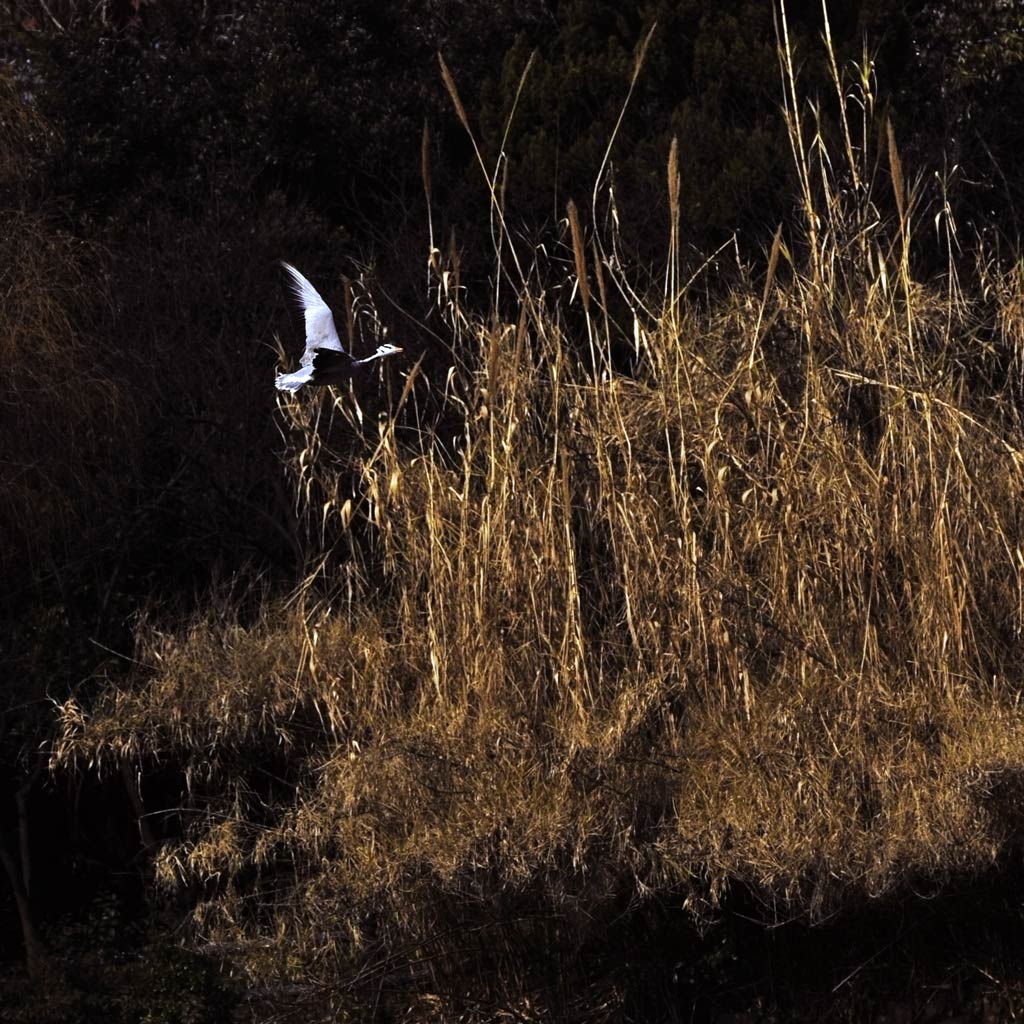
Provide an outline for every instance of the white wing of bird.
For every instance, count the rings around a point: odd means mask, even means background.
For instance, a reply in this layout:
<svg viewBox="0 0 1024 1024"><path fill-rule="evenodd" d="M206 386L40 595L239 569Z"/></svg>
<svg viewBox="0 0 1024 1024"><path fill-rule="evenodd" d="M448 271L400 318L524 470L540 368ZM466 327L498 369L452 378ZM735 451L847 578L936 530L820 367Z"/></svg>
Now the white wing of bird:
<svg viewBox="0 0 1024 1024"><path fill-rule="evenodd" d="M312 364L315 349L325 348L340 352L345 352L338 335L331 310L312 284L293 266L282 260L282 265L292 278L293 291L303 307L306 331L306 346L300 365L307 366Z"/></svg>

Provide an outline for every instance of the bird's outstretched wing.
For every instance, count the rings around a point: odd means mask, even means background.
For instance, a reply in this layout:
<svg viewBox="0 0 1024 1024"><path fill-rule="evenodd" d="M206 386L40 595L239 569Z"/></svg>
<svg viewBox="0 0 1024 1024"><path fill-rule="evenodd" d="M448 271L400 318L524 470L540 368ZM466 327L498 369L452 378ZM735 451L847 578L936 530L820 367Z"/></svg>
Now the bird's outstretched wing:
<svg viewBox="0 0 1024 1024"><path fill-rule="evenodd" d="M282 260L282 265L291 277L294 292L304 310L306 333L306 346L301 362L304 367L312 364L314 351L318 349L327 349L339 352L345 352L338 336L331 310L310 282L295 268L295 267Z"/></svg>

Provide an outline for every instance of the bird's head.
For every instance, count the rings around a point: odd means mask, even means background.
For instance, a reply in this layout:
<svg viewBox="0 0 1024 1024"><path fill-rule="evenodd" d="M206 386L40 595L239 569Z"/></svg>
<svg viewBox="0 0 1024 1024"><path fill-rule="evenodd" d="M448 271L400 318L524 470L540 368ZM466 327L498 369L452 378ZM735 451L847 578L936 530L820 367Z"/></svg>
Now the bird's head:
<svg viewBox="0 0 1024 1024"><path fill-rule="evenodd" d="M403 348L387 343L378 347L375 353L375 358L385 358L394 355L403 351Z"/></svg>

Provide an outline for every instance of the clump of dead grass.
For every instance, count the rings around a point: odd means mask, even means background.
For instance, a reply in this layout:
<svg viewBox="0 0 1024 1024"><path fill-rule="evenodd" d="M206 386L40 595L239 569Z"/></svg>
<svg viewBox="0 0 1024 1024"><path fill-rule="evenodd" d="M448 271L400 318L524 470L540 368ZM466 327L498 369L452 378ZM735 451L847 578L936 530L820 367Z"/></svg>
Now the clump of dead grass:
<svg viewBox="0 0 1024 1024"><path fill-rule="evenodd" d="M188 781L183 831L160 850L158 877L208 885L196 916L209 940L249 949L252 969L310 975L334 957L379 959L400 940L445 945L446 913L524 899L580 929L607 904L671 893L704 914L738 881L790 911L821 914L854 893L878 895L909 878L975 870L998 859L1017 823L1000 791L1024 766L1024 723L1019 712L1024 614L1024 464L1014 392L1021 333L1021 273L979 261L977 297L953 275L915 279L914 231L932 219L927 194L905 183L894 133L877 133L868 68L851 86L867 115L860 138L843 121L844 172L832 171L821 130L804 123L785 46L789 114L803 193L804 231L777 234L766 282L750 280L706 310L669 273L661 316L637 300L626 324L604 316L605 281L633 297L614 260L598 255L599 293L577 282L588 334L572 337L565 308L523 273L518 321L470 315L459 302L456 268L435 252L437 294L460 347L447 381L432 383L460 432L454 447L415 427L416 377L395 391L392 415L360 428L366 441L356 462L338 463L320 441L324 415L354 415L351 394L291 401L283 408L301 444L290 456L303 507L325 544L308 585L243 629L228 613L203 619L181 634L142 633L137 657L150 668L87 710L68 703L57 761L103 766L120 762L180 764ZM585 275L587 242L573 206L570 263ZM626 375L605 354L627 337L633 345L633 371ZM330 551L344 551L346 570L331 569Z"/></svg>

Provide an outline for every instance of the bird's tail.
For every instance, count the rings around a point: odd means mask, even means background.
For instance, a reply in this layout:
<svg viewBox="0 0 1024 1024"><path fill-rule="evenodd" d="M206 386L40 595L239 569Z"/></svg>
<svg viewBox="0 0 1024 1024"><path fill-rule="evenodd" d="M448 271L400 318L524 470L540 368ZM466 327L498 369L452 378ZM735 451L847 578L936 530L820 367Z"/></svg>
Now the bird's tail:
<svg viewBox="0 0 1024 1024"><path fill-rule="evenodd" d="M279 390L295 393L304 385L312 381L314 370L313 365L309 364L292 373L278 375L275 379L275 386Z"/></svg>

